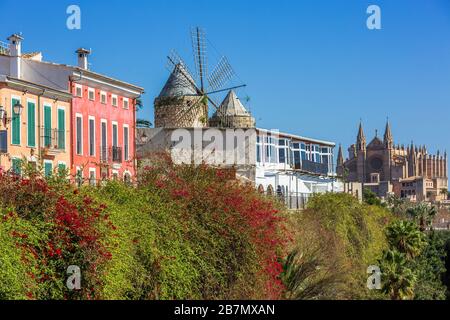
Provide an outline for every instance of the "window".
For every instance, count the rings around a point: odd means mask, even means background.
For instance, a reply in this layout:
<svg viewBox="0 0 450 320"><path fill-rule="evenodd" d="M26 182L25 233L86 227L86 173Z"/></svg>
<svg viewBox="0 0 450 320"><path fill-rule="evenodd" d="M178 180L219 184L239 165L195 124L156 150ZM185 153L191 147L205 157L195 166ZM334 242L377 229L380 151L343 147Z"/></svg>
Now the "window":
<svg viewBox="0 0 450 320"><path fill-rule="evenodd" d="M82 144L82 117L81 115L77 115L76 118L76 152L78 155L82 155L83 151Z"/></svg>
<svg viewBox="0 0 450 320"><path fill-rule="evenodd" d="M0 130L0 153L6 153L8 152L7 131L8 130Z"/></svg>
<svg viewBox="0 0 450 320"><path fill-rule="evenodd" d="M112 106L117 107L118 105L118 99L117 95L113 95L111 96L112 102L111 101L112 105Z"/></svg>
<svg viewBox="0 0 450 320"><path fill-rule="evenodd" d="M80 85L76 85L75 89L75 93L77 97L82 97L82 86Z"/></svg>
<svg viewBox="0 0 450 320"><path fill-rule="evenodd" d="M118 145L118 124L116 122L112 122L112 145L113 147L117 147Z"/></svg>
<svg viewBox="0 0 450 320"><path fill-rule="evenodd" d="M288 163L288 140L286 139L279 139L279 147L278 154L279 158L278 159L279 163Z"/></svg>
<svg viewBox="0 0 450 320"><path fill-rule="evenodd" d="M48 177L52 175L53 168L52 164L53 163L49 161L45 161L44 164L44 173L45 177Z"/></svg>
<svg viewBox="0 0 450 320"><path fill-rule="evenodd" d="M62 107L58 107L58 122L57 141L57 145L59 150L64 150L65 148L65 136L66 132L65 127L65 109Z"/></svg>
<svg viewBox="0 0 450 320"><path fill-rule="evenodd" d="M89 88L88 91L88 99L92 101L95 101L95 89Z"/></svg>
<svg viewBox="0 0 450 320"><path fill-rule="evenodd" d="M75 179L78 186L79 188L82 185L83 181L83 173L80 167L76 167L76 174Z"/></svg>
<svg viewBox="0 0 450 320"><path fill-rule="evenodd" d="M95 156L95 118L91 117L89 117L89 156Z"/></svg>
<svg viewBox="0 0 450 320"><path fill-rule="evenodd" d="M20 103L20 99L16 98L12 98L11 103L11 113L12 117L11 121L12 135L12 139L11 143L15 145L20 145L21 141L20 136L21 118L19 114L15 114L13 106L18 103Z"/></svg>
<svg viewBox="0 0 450 320"><path fill-rule="evenodd" d="M21 166L22 162L21 159L17 158L13 158L12 161L12 167L11 165L12 172L18 175L22 174L21 173Z"/></svg>
<svg viewBox="0 0 450 320"><path fill-rule="evenodd" d="M256 149L256 158L257 160L255 161L260 162L261 162L261 145L259 144L257 144Z"/></svg>
<svg viewBox="0 0 450 320"><path fill-rule="evenodd" d="M106 120L102 120L101 125L101 160L103 160L103 161L107 159L107 125Z"/></svg>
<svg viewBox="0 0 450 320"><path fill-rule="evenodd" d="M44 105L44 146L47 147L51 147L52 142L51 139L52 138L51 133L52 128L51 113L51 106L49 105Z"/></svg>
<svg viewBox="0 0 450 320"><path fill-rule="evenodd" d="M96 184L96 169L94 168L90 168L89 171L89 183L91 186L95 186Z"/></svg>
<svg viewBox="0 0 450 320"><path fill-rule="evenodd" d="M124 125L124 129L123 127L124 133L124 138L123 136L124 142L124 159L125 161L129 160L129 127Z"/></svg>
<svg viewBox="0 0 450 320"><path fill-rule="evenodd" d="M102 91L101 91L100 95L100 99L102 104L106 104L107 102L107 96L106 92Z"/></svg>
<svg viewBox="0 0 450 320"><path fill-rule="evenodd" d="M27 129L28 146L31 147L35 147L36 145L36 112L35 103L30 101L28 101L27 106L28 115L27 124L28 124Z"/></svg>
<svg viewBox="0 0 450 320"><path fill-rule="evenodd" d="M131 174L129 172L125 172L123 178L124 182L127 184L131 184Z"/></svg>
<svg viewBox="0 0 450 320"><path fill-rule="evenodd" d="M124 109L128 109L129 107L129 99L127 98L123 98L123 107Z"/></svg>

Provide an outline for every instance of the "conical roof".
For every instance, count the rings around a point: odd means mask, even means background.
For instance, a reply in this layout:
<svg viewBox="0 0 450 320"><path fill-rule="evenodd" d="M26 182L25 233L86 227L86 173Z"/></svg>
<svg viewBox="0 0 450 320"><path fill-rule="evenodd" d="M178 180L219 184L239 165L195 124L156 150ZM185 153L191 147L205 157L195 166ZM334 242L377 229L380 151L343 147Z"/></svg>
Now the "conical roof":
<svg viewBox="0 0 450 320"><path fill-rule="evenodd" d="M224 100L219 107L219 114L222 116L226 115L227 116L250 116L249 112L246 110L233 90L230 90ZM217 116L218 112L216 111L214 115L215 116Z"/></svg>
<svg viewBox="0 0 450 320"><path fill-rule="evenodd" d="M175 67L159 95L159 97L173 97L191 95L196 95L197 93L195 88L193 84L194 81L186 70L186 69L183 65L179 63Z"/></svg>

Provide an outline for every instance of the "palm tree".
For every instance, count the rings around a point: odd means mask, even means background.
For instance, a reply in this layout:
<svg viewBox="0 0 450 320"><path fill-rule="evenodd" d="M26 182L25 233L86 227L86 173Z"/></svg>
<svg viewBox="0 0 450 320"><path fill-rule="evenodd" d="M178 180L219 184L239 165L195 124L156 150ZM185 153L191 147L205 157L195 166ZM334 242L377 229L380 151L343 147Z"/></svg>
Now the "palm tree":
<svg viewBox="0 0 450 320"><path fill-rule="evenodd" d="M435 206L431 206L423 202L407 209L407 214L417 222L419 223L420 229L421 231L425 231L431 224L433 220L437 213L437 209Z"/></svg>
<svg viewBox="0 0 450 320"><path fill-rule="evenodd" d="M392 300L399 300L412 299L414 296L414 288L417 278L413 271L408 266L408 262L405 254L395 250L389 250L384 252L382 260L380 262L382 273L382 277L383 285L382 289L384 293L388 294Z"/></svg>
<svg viewBox="0 0 450 320"><path fill-rule="evenodd" d="M149 121L144 119L138 118L136 121L136 126L139 128L150 128L152 125L153 124Z"/></svg>
<svg viewBox="0 0 450 320"><path fill-rule="evenodd" d="M139 128L149 128L153 125L152 124L149 120L147 120L141 118L137 118L136 121L136 126ZM136 98L135 103L136 108L136 112L142 109L143 107L143 103L141 99L140 98Z"/></svg>
<svg viewBox="0 0 450 320"><path fill-rule="evenodd" d="M394 248L400 252L405 254L407 258L414 258L418 256L421 252L426 243L425 239L425 235L420 231L415 222L411 221L400 220L395 222L388 227L387 226L386 232L387 238L391 248Z"/></svg>

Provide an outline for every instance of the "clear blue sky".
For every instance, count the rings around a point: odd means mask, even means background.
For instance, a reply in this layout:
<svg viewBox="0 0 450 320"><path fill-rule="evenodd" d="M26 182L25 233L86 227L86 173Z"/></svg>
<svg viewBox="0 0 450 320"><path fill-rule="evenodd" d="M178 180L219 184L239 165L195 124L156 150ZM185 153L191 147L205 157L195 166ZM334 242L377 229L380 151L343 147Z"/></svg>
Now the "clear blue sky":
<svg viewBox="0 0 450 320"><path fill-rule="evenodd" d="M81 46L92 48L91 68L95 71L143 86L147 90L144 99L145 107L140 116L153 120L153 100L168 77L168 72L165 67L167 54L173 47L192 65L192 60L189 28L200 24L207 31L208 37L220 53L227 56L239 76L249 87L238 92L242 98L248 95L251 99L250 106L259 126L343 143L346 149L355 140L358 122L362 118L368 141L373 137L376 127L383 134L386 117L391 119L395 142L407 144L412 140L419 144L427 144L430 151L450 149L450 1L446 0L367 0L239 1L235 0L221 1L153 1L21 1L19 7L16 0L1 0L0 5L0 26L2 41L13 32L24 32L24 51L43 51L45 60L76 64L74 50ZM72 32L66 28L66 7L71 4L79 4L82 11L82 30ZM366 28L366 8L371 4L380 5L382 12L382 30L372 32ZM211 49L212 58L218 53Z"/></svg>

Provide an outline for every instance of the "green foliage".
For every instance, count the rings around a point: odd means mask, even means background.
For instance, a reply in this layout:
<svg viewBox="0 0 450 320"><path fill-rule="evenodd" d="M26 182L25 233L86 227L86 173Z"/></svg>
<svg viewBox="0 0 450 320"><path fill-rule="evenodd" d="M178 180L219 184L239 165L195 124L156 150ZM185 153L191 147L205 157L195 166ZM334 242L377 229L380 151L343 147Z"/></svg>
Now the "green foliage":
<svg viewBox="0 0 450 320"><path fill-rule="evenodd" d="M387 228L386 232L388 240L390 247L396 249L401 253L405 254L407 258L411 259L416 257L419 255L426 244L425 235L422 233L414 222L410 221L398 220L400 221L396 221Z"/></svg>
<svg viewBox="0 0 450 320"><path fill-rule="evenodd" d="M368 188L364 188L363 193L363 201L366 203L370 205L383 206L382 202L374 192Z"/></svg>
<svg viewBox="0 0 450 320"><path fill-rule="evenodd" d="M383 230L392 218L391 214L384 208L359 203L357 199L347 194L337 194L330 193L316 195L308 202L308 208L297 216L292 216L292 227L295 231L295 246L291 254L285 262L285 272L283 276L287 289L286 297L296 299L344 299L373 298L377 296L377 292L367 290L366 285L367 276L366 271L368 266L375 264L387 245Z"/></svg>
<svg viewBox="0 0 450 320"><path fill-rule="evenodd" d="M417 276L417 283L415 287L415 299L420 300L445 300L447 289L443 282L446 273L445 260L447 253L445 247L446 238L445 237L445 233L432 231L427 237L427 245L420 256L413 261L413 269L416 270Z"/></svg>
<svg viewBox="0 0 450 320"><path fill-rule="evenodd" d="M385 251L381 260L380 265L382 272L383 287L382 288L383 292L389 295L394 300L400 300L411 299L414 295L414 287L418 277L416 275L409 266L405 253L402 253L396 250L388 250Z"/></svg>

